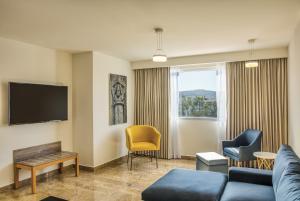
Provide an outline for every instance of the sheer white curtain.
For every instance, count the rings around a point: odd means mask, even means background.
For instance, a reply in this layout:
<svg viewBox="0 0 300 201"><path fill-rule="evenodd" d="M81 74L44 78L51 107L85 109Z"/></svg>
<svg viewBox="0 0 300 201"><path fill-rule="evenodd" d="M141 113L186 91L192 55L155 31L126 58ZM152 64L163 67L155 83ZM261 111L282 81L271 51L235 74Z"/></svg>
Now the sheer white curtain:
<svg viewBox="0 0 300 201"><path fill-rule="evenodd" d="M170 92L171 96L170 101L170 148L170 157L173 158L181 158L180 147L180 141L178 123L179 119L178 114L179 114L178 110L179 102L179 90L178 85L179 69L174 67L173 66L170 70Z"/></svg>
<svg viewBox="0 0 300 201"><path fill-rule="evenodd" d="M226 64L224 63L221 63L217 64L217 88L216 92L217 100L217 107L218 127L218 152L222 154L222 141L225 140L226 135L226 131L227 111L227 104L226 95L227 97L226 88Z"/></svg>

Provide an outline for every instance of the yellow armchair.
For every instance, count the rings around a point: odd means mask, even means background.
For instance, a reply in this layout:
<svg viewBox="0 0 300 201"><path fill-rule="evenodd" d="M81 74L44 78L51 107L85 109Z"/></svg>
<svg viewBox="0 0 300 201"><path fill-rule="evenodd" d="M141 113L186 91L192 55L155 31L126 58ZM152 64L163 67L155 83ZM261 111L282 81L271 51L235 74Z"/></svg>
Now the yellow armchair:
<svg viewBox="0 0 300 201"><path fill-rule="evenodd" d="M128 150L128 154L127 163L129 162L129 158L131 158L131 164L130 169L132 169L132 161L134 154L134 152L143 151L154 151L156 160L156 165L158 168L157 157L157 153L160 149L160 143L161 135L157 129L151 126L145 125L136 125L126 128L126 143ZM152 161L152 155L150 155L151 159Z"/></svg>

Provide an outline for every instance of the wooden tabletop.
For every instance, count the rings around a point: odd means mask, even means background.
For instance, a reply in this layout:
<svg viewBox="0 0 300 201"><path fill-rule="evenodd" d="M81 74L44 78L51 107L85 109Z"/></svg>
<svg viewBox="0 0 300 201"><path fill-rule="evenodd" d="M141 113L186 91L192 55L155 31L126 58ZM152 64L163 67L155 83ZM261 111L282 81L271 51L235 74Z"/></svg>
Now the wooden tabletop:
<svg viewBox="0 0 300 201"><path fill-rule="evenodd" d="M33 158L25 160L16 163L22 165L34 167L39 165L51 162L55 160L63 159L65 158L72 157L77 155L78 154L74 152L63 151L59 152L51 154L44 156Z"/></svg>

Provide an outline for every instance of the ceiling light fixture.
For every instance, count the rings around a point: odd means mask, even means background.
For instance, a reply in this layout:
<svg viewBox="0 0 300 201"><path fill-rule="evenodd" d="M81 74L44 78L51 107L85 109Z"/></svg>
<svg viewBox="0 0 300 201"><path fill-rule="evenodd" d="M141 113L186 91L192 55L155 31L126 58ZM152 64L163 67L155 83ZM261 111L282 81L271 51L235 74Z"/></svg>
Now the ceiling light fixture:
<svg viewBox="0 0 300 201"><path fill-rule="evenodd" d="M162 49L162 35L163 29L161 28L155 28L154 30L157 36L157 48L152 58L153 60L153 62L165 62L167 61L167 57L163 50Z"/></svg>
<svg viewBox="0 0 300 201"><path fill-rule="evenodd" d="M245 67L248 68L254 68L259 66L257 65L259 65L257 60L253 60L254 48L253 49L254 43L257 40L255 39L250 39L248 40L249 46L249 60L245 62Z"/></svg>

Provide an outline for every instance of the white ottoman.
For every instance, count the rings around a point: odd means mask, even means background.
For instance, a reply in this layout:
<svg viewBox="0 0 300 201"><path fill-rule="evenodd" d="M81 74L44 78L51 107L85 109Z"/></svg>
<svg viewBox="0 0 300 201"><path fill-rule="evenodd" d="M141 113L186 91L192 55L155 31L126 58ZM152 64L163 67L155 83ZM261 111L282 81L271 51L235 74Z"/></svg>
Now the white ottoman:
<svg viewBox="0 0 300 201"><path fill-rule="evenodd" d="M228 174L228 159L225 157L217 153L213 152L204 152L202 153L197 153L196 156L196 170L203 170L210 171L219 172L223 173Z"/></svg>

